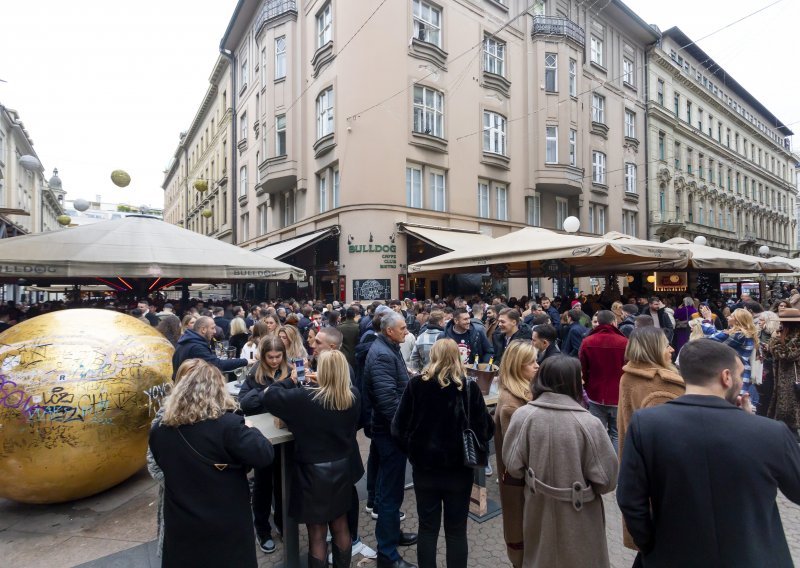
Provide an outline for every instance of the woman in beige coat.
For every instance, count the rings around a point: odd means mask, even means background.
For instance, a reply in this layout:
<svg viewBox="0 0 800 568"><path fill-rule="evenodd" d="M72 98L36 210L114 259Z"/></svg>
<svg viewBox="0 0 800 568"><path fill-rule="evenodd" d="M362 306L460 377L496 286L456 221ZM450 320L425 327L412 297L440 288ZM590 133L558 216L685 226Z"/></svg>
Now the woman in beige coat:
<svg viewBox="0 0 800 568"><path fill-rule="evenodd" d="M685 391L685 384L671 360L673 350L662 330L654 327L636 328L629 338L625 354L626 364L623 368L623 374L620 381L620 394L618 402L617 423L619 438L619 457L622 454L626 431L634 412L639 409L657 406L683 395ZM623 542L626 547L637 550L633 541L623 524Z"/></svg>
<svg viewBox="0 0 800 568"><path fill-rule="evenodd" d="M534 399L514 413L505 438L503 454L508 476L524 487L524 549L523 568L604 568L609 566L602 495L613 491L616 486L618 467L616 454L604 426L582 406L581 369L577 358L557 354L545 360L538 371L534 386Z"/></svg>
<svg viewBox="0 0 800 568"><path fill-rule="evenodd" d="M538 369L536 348L528 341L515 340L511 342L503 354L499 377L499 397L494 416L495 426L495 444L500 497L503 513L503 527L509 561L516 568L522 567L523 551L523 488L518 484L508 485L503 456L504 435L508 427L514 412L531 400L531 385Z"/></svg>

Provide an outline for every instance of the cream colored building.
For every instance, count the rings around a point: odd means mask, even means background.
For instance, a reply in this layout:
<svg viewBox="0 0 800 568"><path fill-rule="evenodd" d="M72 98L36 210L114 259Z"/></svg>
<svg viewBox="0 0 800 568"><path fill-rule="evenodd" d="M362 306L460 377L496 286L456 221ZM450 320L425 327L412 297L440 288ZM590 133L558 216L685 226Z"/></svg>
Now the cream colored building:
<svg viewBox="0 0 800 568"><path fill-rule="evenodd" d="M169 222L183 226L191 230L229 242L233 242L232 218L231 209L233 196L229 188L231 153L231 81L229 59L220 54L209 78L209 86L198 110L188 130L181 134L179 143L165 173L165 179L161 187L165 192L163 218ZM201 192L196 189L196 182L204 182L207 190Z"/></svg>
<svg viewBox="0 0 800 568"><path fill-rule="evenodd" d="M795 233L796 227L795 201L797 196L796 159L792 154L789 138L793 133L759 101L729 75L676 26L663 33L661 44L651 52L649 68L648 118L650 239L663 240L677 236L690 239L703 234L711 246L754 254L766 244L772 255L788 256L796 251Z"/></svg>
<svg viewBox="0 0 800 568"><path fill-rule="evenodd" d="M306 268L310 281L283 285L268 294L344 298L397 297L409 290L421 297L447 293L457 286L452 276L408 280L407 264L445 252L452 237L481 233L495 237L530 224L559 230L567 215L579 216L583 232L600 234L614 230L645 237L644 50L658 40L658 33L617 0L596 9L578 1L538 2L531 11L528 0L452 0L344 1L240 0L223 38L220 49L232 55L233 128L230 190L237 194L233 207L234 243ZM169 214L181 201L179 151L166 181L165 219L179 223L182 214ZM526 294L524 278L511 278L509 294ZM541 281L541 292L553 292L549 282Z"/></svg>

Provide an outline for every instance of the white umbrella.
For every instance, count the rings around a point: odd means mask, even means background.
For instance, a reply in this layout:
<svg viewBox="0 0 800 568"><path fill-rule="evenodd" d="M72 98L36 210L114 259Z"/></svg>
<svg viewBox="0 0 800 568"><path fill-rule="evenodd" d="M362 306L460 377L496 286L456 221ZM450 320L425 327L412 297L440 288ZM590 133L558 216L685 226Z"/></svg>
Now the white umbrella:
<svg viewBox="0 0 800 568"><path fill-rule="evenodd" d="M616 234L600 237L566 234L540 228L528 227L509 233L481 246L476 245L467 250L457 250L409 266L410 272L474 269L481 266L497 264L508 265L509 270L519 272L526 270L529 262L533 271L540 271L542 261L557 259L574 267L577 274L595 274L639 270L671 270L684 268L690 256L687 252L660 243L635 239Z"/></svg>
<svg viewBox="0 0 800 568"><path fill-rule="evenodd" d="M213 281L304 278L306 272L293 266L182 228L153 217L139 216L128 216L120 219L104 221L60 231L0 239L0 277L26 278L39 282L73 279L91 280L100 277L187 279L203 282Z"/></svg>
<svg viewBox="0 0 800 568"><path fill-rule="evenodd" d="M798 269L787 263L774 261L745 254L721 249L704 245L699 245L682 238L674 238L662 243L682 250L691 251L691 267L698 271L723 272L794 272Z"/></svg>

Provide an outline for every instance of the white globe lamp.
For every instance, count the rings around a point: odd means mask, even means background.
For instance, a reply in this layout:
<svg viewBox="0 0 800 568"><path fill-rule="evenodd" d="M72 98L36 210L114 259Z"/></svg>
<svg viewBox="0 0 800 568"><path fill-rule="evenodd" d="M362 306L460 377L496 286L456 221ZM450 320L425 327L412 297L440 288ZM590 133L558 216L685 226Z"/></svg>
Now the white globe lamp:
<svg viewBox="0 0 800 568"><path fill-rule="evenodd" d="M758 253L762 256L766 257L770 253L770 249L768 245L763 245L758 249Z"/></svg>
<svg viewBox="0 0 800 568"><path fill-rule="evenodd" d="M570 233L576 233L580 228L580 221L577 217L573 216L569 216L564 220L563 224L563 228L565 232Z"/></svg>
<svg viewBox="0 0 800 568"><path fill-rule="evenodd" d="M90 204L87 200L82 198L77 198L79 199L74 200L73 205L74 209L80 212L83 212L89 209Z"/></svg>
<svg viewBox="0 0 800 568"><path fill-rule="evenodd" d="M705 246L707 244L707 240L705 236L700 235L694 238L694 244L701 246Z"/></svg>

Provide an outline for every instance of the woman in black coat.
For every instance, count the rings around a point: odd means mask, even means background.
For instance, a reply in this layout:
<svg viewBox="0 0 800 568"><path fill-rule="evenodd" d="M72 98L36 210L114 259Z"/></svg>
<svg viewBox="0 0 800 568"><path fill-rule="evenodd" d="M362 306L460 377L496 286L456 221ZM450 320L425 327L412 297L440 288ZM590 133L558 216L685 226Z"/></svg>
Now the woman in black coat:
<svg viewBox="0 0 800 568"><path fill-rule="evenodd" d="M276 382L289 376L291 372L287 364L285 346L277 335L268 335L262 339L258 349L258 363L243 381L239 394L239 403L242 410L247 416L269 412L264 406L260 395L270 386ZM254 525L259 547L265 554L272 554L276 549L269 518L270 510L274 508L274 521L278 532L282 530L281 466L280 455L277 454L273 463L268 467L254 469L254 476L252 502Z"/></svg>
<svg viewBox="0 0 800 568"><path fill-rule="evenodd" d="M320 354L318 359L316 388L299 386L294 376L276 383L260 395L267 410L285 422L295 438L295 466L292 477L289 511L293 518L307 525L309 540L308 566L312 568L325 568L327 554L326 533L329 528L332 535L332 553L333 565L338 568L350 567L352 542L347 520L347 513L350 508L352 486L362 477L364 470L360 460L352 459L357 451L356 433L360 411L360 395L350 384L349 366L342 352L330 350Z"/></svg>
<svg viewBox="0 0 800 568"><path fill-rule="evenodd" d="M474 470L464 465L463 439L462 434L466 428L471 428L481 442L487 444L494 434L494 422L487 411L482 394L476 382L466 380L466 371L455 342L450 339L440 339L434 343L429 364L421 376L412 378L404 392L392 424L392 436L408 456L412 465L419 523L417 554L420 568L435 568L437 542L443 509L445 537L447 545L446 558L448 568L466 568L468 559L467 520Z"/></svg>
<svg viewBox="0 0 800 568"><path fill-rule="evenodd" d="M166 400L162 419L150 431L149 446L156 463L163 472L165 485L163 567L208 566L256 567L257 563L252 541L252 523L247 470L252 467L267 467L273 460L273 447L259 431L249 428L242 417L230 412L236 409L236 402L226 393L224 378L217 368L200 360L195 370L180 381Z"/></svg>

